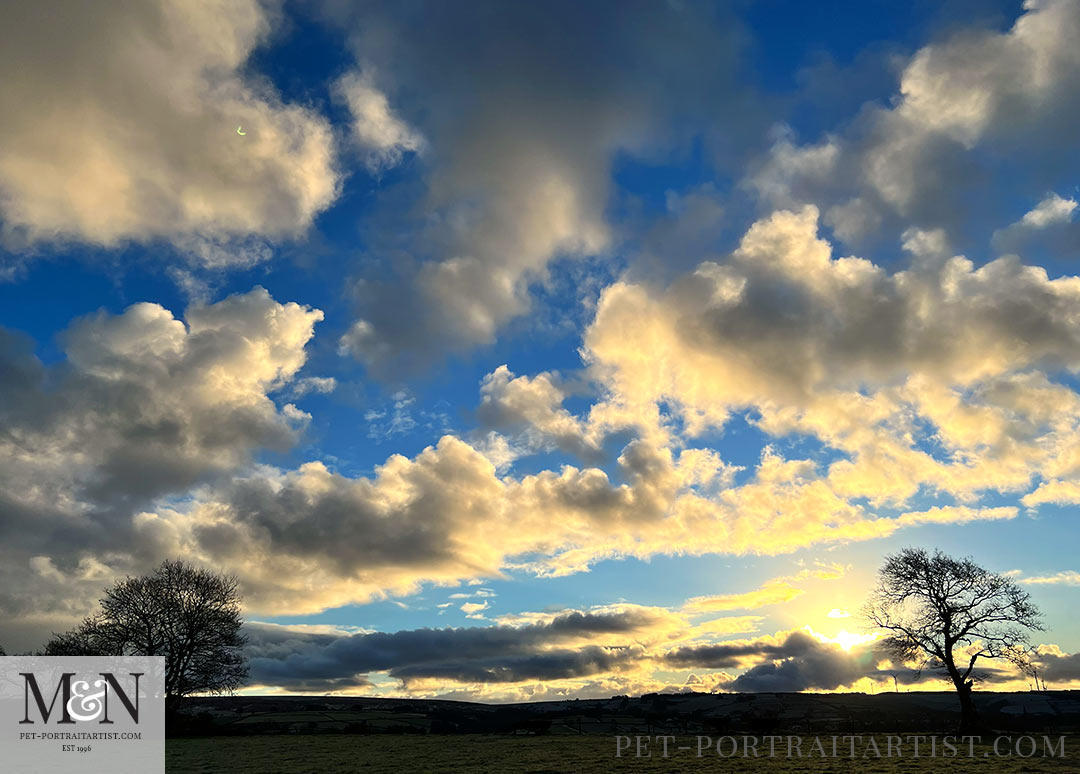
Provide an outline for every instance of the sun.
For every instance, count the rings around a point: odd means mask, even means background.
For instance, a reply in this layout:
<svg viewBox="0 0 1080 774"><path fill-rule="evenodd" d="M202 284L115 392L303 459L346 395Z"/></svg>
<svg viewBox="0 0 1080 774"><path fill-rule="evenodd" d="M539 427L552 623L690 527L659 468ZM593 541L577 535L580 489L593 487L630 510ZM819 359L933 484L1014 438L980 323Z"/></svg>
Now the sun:
<svg viewBox="0 0 1080 774"><path fill-rule="evenodd" d="M834 636L830 637L814 630L811 626L808 625L803 628L820 641L835 644L845 651L849 651L857 646L872 642L880 636L874 633L854 633L843 630L838 631Z"/></svg>

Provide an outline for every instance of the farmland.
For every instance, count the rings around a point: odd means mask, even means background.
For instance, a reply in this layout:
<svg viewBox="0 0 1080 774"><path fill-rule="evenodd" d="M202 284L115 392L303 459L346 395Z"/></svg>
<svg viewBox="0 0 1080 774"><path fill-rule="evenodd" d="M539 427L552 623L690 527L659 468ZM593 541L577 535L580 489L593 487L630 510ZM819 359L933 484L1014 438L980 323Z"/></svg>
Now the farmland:
<svg viewBox="0 0 1080 774"><path fill-rule="evenodd" d="M333 697L226 697L195 700L188 708L188 737L170 739L166 748L168 772L320 774L324 772L464 772L549 774L603 772L805 772L1017 772L1080 772L1080 695L1075 692L1017 693L980 692L977 699L982 716L1001 734L1011 736L995 751L990 742L972 747L954 739L955 752L943 747L941 739L955 729L956 699L945 692L879 694L654 694L638 697L500 705L453 701ZM917 759L908 737L927 734L938 738L929 751L925 739ZM890 750L887 735L904 742Z"/></svg>
<svg viewBox="0 0 1080 774"><path fill-rule="evenodd" d="M779 757L718 757L714 748L697 758L694 738L675 738L678 743L691 745L691 750L662 757L658 747L651 757L636 757L632 752L616 758L616 738L600 736L552 736L526 737L482 735L293 735L289 736L225 737L170 740L167 746L167 771L186 774L336 774L355 771L373 774L480 772L487 774L588 774L592 772L647 774L694 772L782 772L788 774L919 772L937 773L988 772L1007 774L1026 772L1080 772L1080 738L1066 738L1065 757L997 757L989 745L975 745L973 757L967 757L967 747L960 748L958 757L910 757L910 750L902 757L862 757L863 745L855 758L847 757L843 745L839 757L785 757L782 744ZM883 756L886 748L885 737L876 737Z"/></svg>

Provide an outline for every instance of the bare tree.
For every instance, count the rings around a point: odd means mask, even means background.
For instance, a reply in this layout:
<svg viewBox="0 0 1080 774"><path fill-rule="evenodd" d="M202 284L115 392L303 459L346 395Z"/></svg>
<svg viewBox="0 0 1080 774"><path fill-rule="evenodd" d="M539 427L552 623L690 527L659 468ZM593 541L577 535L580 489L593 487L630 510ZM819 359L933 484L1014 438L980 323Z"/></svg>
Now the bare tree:
<svg viewBox="0 0 1080 774"><path fill-rule="evenodd" d="M117 636L117 631L104 617L101 613L97 613L86 618L75 628L63 633L54 633L46 645L42 655L48 656L77 656L122 655L128 653Z"/></svg>
<svg viewBox="0 0 1080 774"><path fill-rule="evenodd" d="M946 672L957 691L961 708L961 731L978 729L978 718L971 695L978 659L1004 659L1028 670L1028 630L1042 630L1040 610L1030 601L1030 596L1008 577L986 571L968 558L956 559L936 550L932 555L922 549L907 548L887 557L879 572L878 583L863 612L875 627L889 633L881 643L894 657L906 662L919 662L922 667Z"/></svg>
<svg viewBox="0 0 1080 774"><path fill-rule="evenodd" d="M45 648L45 655L163 655L166 659L165 685L167 706L174 710L181 697L197 693L221 693L236 689L246 683L247 671L242 649L247 639L241 634L240 600L236 579L192 566L182 561L166 561L149 575L123 579L105 591L100 611L69 632L54 635Z"/></svg>

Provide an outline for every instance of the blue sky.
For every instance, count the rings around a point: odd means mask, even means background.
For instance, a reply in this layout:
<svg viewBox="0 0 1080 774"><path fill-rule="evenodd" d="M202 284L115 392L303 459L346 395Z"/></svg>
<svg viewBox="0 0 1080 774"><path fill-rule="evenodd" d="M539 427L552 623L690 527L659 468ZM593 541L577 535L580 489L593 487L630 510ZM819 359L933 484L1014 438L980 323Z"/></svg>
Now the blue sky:
<svg viewBox="0 0 1080 774"><path fill-rule="evenodd" d="M664 648L734 639L781 643L806 626L849 667L845 681L792 688L865 690L878 681L857 614L883 556L904 546L937 547L1013 575L1044 609L1048 626L1037 641L1060 684L1075 682L1075 504L1080 503L1079 280L1080 159L1073 137L1080 69L1070 34L1080 29L1075 2L560 4L225 3L218 8L156 0L139 13L112 2L70 15L27 4L0 39L0 66L12 73L0 97L0 389L2 501L8 647L26 648L86 614L103 583L176 554L238 574L254 624L255 690L345 690L508 699L727 686L758 663L668 669ZM512 649L450 669L345 659L324 675L311 667L376 631L405 640L413 630L463 626L487 633L552 625L573 611L610 621L606 632L530 645L530 658L572 649L578 668L547 673ZM596 657L592 647L640 648L631 663ZM688 599L748 595L697 614ZM522 671L513 679L476 679L478 667ZM285 661L313 670L302 680L281 677ZM763 602L759 592L780 586L788 598Z"/></svg>

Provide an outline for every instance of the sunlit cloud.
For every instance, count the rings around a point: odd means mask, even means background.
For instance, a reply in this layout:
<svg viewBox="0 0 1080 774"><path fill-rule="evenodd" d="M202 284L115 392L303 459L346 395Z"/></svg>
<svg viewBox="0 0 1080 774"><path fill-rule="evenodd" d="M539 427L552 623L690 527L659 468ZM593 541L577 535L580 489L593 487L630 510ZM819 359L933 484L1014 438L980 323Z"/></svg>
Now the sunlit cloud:
<svg viewBox="0 0 1080 774"><path fill-rule="evenodd" d="M1047 576L1039 576L1025 577L1020 579L1021 583L1033 585L1051 585L1055 584L1068 585L1080 585L1080 572L1074 571L1063 571Z"/></svg>

